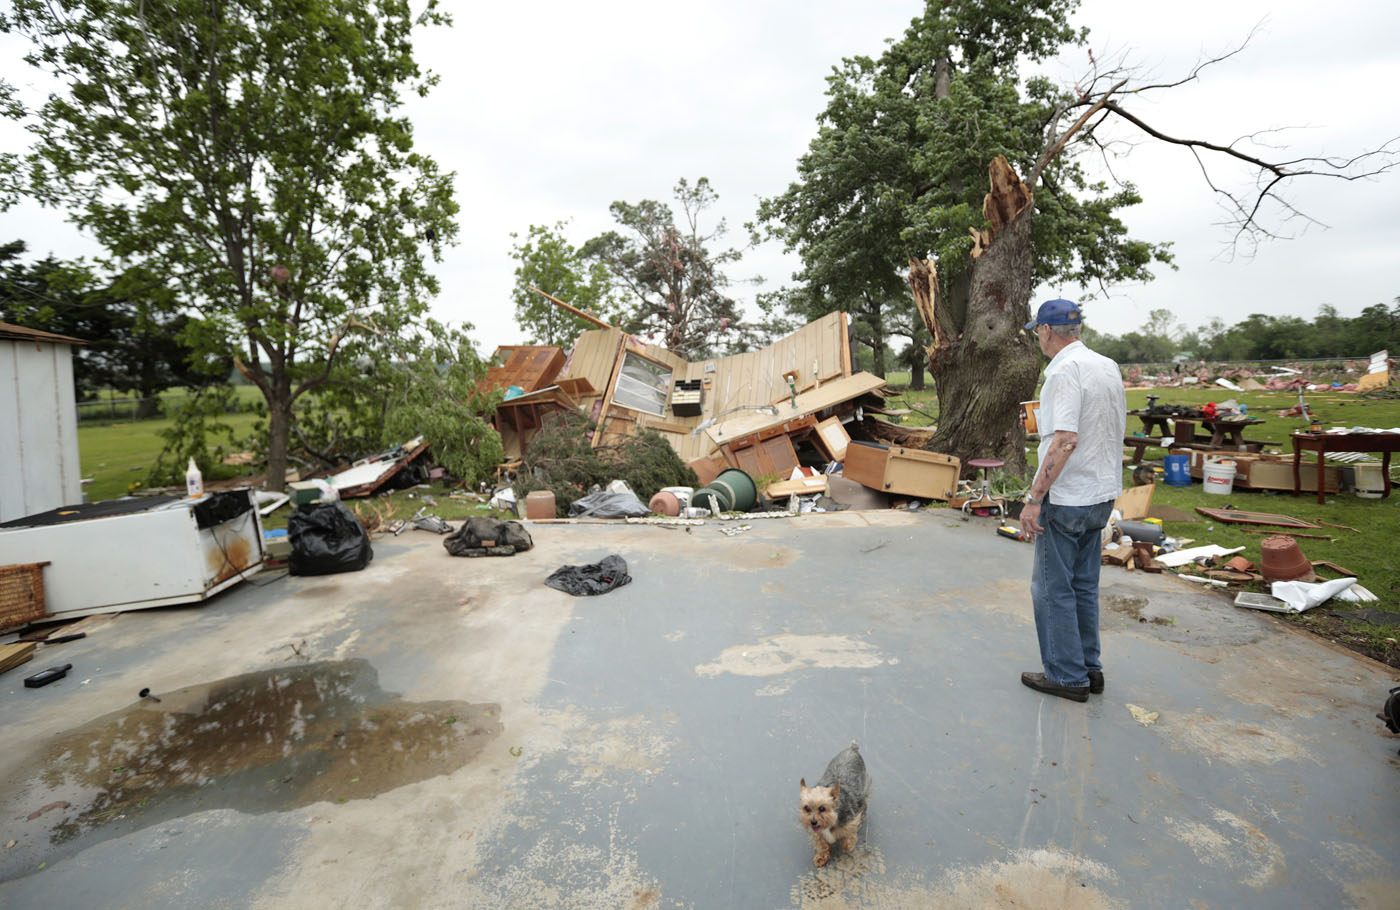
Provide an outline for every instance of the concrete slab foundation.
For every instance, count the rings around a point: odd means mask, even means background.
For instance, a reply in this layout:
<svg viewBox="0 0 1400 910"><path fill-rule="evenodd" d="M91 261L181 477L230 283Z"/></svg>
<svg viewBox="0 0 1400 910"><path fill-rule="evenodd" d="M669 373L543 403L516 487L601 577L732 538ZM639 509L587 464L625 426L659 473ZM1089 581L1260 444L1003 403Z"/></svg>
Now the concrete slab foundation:
<svg viewBox="0 0 1400 910"><path fill-rule="evenodd" d="M1018 673L1039 667L1027 589L1031 547L995 536L993 523L935 511L846 513L763 521L730 539L714 523L688 530L624 525L535 525L535 550L506 559L452 559L426 531L378 541L370 568L350 575L254 580L204 605L123 615L84 640L56 646L1 681L0 845L0 903L7 907L881 907L1395 907L1400 893L1400 744L1374 717L1396 674L1174 579L1106 569L1102 581L1107 692L1081 705L1025 690ZM798 777L813 778L855 738L876 784L857 847L818 870L797 816ZM540 584L553 569L617 553L627 559L634 582L600 597L574 598ZM24 690L21 676L55 662L74 664L66 681ZM136 699L145 686L163 698L158 705Z"/></svg>

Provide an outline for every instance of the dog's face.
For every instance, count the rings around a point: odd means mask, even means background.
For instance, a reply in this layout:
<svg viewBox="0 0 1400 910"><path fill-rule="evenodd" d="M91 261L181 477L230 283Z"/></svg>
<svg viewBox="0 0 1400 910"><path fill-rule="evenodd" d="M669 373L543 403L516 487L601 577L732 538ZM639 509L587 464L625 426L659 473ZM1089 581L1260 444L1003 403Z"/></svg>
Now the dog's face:
<svg viewBox="0 0 1400 910"><path fill-rule="evenodd" d="M800 782L800 803L799 814L802 824L814 833L831 829L837 823L837 798L839 791L839 783L829 787L806 787L804 777Z"/></svg>

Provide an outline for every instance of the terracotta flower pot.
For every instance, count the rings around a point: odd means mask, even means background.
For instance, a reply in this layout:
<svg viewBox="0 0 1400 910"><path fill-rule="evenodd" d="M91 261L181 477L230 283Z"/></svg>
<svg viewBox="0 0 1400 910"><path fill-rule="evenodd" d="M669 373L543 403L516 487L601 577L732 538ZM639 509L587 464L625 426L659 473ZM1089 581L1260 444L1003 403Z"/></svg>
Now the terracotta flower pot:
<svg viewBox="0 0 1400 910"><path fill-rule="evenodd" d="M652 512L672 517L679 516L681 508L680 502L677 496L671 492L661 491L654 495L649 502L648 506Z"/></svg>
<svg viewBox="0 0 1400 910"><path fill-rule="evenodd" d="M1296 581L1313 582L1316 577L1311 565L1300 549L1296 540L1290 537L1277 536L1265 538L1261 544L1260 571L1266 581Z"/></svg>

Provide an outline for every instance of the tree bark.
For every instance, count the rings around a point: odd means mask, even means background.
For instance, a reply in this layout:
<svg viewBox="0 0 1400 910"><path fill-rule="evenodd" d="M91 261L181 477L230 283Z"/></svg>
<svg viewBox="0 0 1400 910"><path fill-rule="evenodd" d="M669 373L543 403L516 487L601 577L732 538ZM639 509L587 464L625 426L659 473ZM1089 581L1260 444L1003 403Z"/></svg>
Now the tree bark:
<svg viewBox="0 0 1400 910"><path fill-rule="evenodd" d="M910 365L911 372L910 385L910 389L914 391L923 391L926 387L926 383L924 362L923 358L915 358Z"/></svg>
<svg viewBox="0 0 1400 910"><path fill-rule="evenodd" d="M919 311L934 340L929 349L929 369L935 383L940 409L937 431L925 448L961 458L964 478L977 473L966 465L971 458L1002 458L1007 473L1026 474L1025 432L1019 421L1019 403L1032 397L1041 366L1037 345L1022 329L1029 317L1032 265L1031 229L1034 210L1032 195L1000 155L990 166L991 189L983 203L989 228L976 234L967 277L965 310L948 300L933 264L912 260L910 279Z"/></svg>
<svg viewBox="0 0 1400 910"><path fill-rule="evenodd" d="M266 477L262 488L270 492L281 492L285 486L285 478L288 461L288 449L292 402L287 390L277 388L278 395L268 400L269 442Z"/></svg>

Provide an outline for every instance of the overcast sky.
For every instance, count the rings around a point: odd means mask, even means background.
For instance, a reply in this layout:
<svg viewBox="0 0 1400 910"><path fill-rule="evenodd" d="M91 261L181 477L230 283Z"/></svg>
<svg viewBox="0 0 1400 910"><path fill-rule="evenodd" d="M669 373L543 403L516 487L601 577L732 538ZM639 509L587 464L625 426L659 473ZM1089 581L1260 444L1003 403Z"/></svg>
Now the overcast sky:
<svg viewBox="0 0 1400 910"><path fill-rule="evenodd" d="M448 1L456 26L422 33L417 40L419 60L443 78L431 97L410 107L419 147L457 174L462 239L438 267L443 289L433 308L438 319L472 323L482 349L525 340L513 320L511 233L567 219L574 244L613 226L607 208L613 200L669 199L676 179L708 177L721 198L713 215L727 219L732 245L742 246L758 200L786 189L824 106L825 77L842 56L877 55L923 6L910 0L714 0L691 4L643 2L470 4ZM1168 5L1085 0L1074 20L1091 29L1090 44L1100 62L1123 56L1163 81L1182 75L1197 58L1230 49L1263 22L1250 47L1188 87L1133 100L1131 108L1165 132L1226 143L1254 131L1290 126L1281 156L1355 154L1400 134L1400 4L1375 0L1323 7L1298 0L1182 0ZM1373 181L1301 180L1288 190L1290 200L1320 222L1295 239L1267 244L1251 258L1221 256L1230 235L1193 159L1185 149L1144 142L1114 164L1116 174L1138 185L1146 201L1124 217L1135 237L1174 244L1179 270L1159 269L1156 282L1121 288L1085 306L1090 325L1116 335L1140 327L1154 308L1167 307L1189 328L1219 316L1229 323L1256 311L1312 317L1327 302L1347 316L1400 295L1400 171ZM94 252L57 214L23 206L0 215L0 239L25 238L37 255ZM772 243L753 249L729 273L735 280L762 274L769 290L789 280L798 263ZM1085 69L1085 51L1076 47L1048 70L1071 85ZM2 73L14 82L33 83L8 40ZM1080 296L1075 287L1038 288L1034 296ZM739 285L736 295L750 301L756 288Z"/></svg>

